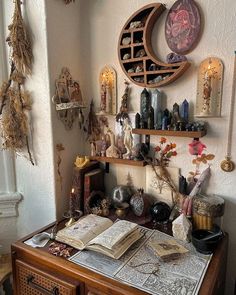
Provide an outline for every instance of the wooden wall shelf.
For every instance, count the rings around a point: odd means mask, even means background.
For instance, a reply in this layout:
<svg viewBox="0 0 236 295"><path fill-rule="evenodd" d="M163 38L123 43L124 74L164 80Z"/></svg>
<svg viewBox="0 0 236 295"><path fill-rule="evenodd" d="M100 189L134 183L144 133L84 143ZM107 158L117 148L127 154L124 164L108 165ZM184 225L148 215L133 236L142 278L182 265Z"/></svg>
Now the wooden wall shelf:
<svg viewBox="0 0 236 295"><path fill-rule="evenodd" d="M187 70L190 64L187 60L179 63L170 64L162 62L156 56L152 48L152 32L154 24L165 9L166 9L164 5L160 3L154 3L145 6L133 14L127 21L122 29L119 39L118 49L119 61L123 71L131 81L135 84L143 87L154 88L169 84L179 78ZM135 21L141 21L144 25L140 28L130 28L130 24ZM145 51L145 56L140 57L136 57L137 53L141 49ZM123 38L129 37L131 41L128 43L123 44ZM138 66L143 68L143 72L141 73L135 70ZM150 70L150 66L154 64L156 69ZM128 59L124 59L125 54L129 54ZM129 72L132 68L134 72Z"/></svg>
<svg viewBox="0 0 236 295"><path fill-rule="evenodd" d="M151 135L168 136L179 137L196 138L200 138L206 135L207 133L207 131L206 130L200 131L183 131L165 130L146 129L133 129L132 132L134 134L147 135Z"/></svg>
<svg viewBox="0 0 236 295"><path fill-rule="evenodd" d="M100 162L110 163L119 164L135 166L143 167L147 165L148 164L144 161L138 161L126 159L121 159L106 157L94 156L92 157L91 155L90 159L92 160L96 160Z"/></svg>

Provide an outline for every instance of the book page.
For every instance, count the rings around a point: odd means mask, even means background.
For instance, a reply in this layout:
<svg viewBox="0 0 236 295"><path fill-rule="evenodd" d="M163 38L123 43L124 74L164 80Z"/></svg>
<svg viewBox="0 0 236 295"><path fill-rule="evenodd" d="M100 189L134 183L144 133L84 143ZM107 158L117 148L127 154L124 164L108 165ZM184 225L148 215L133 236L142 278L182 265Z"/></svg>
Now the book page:
<svg viewBox="0 0 236 295"><path fill-rule="evenodd" d="M108 248L101 245L96 244L88 245L86 248L86 249L90 249L104 254L115 259L119 259L129 248L133 244L143 236L143 235L138 227L128 235L114 246L112 249L108 249Z"/></svg>
<svg viewBox="0 0 236 295"><path fill-rule="evenodd" d="M90 214L80 219L69 227L67 227L59 231L58 232L56 238L57 241L63 242L76 248L77 249L82 250L90 240L91 240L111 226L113 223L110 219L99 216L92 214Z"/></svg>
<svg viewBox="0 0 236 295"><path fill-rule="evenodd" d="M120 220L115 223L109 228L107 229L99 235L89 242L89 245L97 244L105 247L111 250L112 250L115 245L117 244L127 236L138 227L138 225L132 222L131 222L124 220Z"/></svg>

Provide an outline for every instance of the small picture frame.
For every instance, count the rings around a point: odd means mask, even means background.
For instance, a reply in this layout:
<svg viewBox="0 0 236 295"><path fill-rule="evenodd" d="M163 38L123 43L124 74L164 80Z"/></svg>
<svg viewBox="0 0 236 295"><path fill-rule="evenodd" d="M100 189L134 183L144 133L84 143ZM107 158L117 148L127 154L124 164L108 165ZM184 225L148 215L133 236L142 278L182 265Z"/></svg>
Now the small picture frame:
<svg viewBox="0 0 236 295"><path fill-rule="evenodd" d="M68 87L69 91L69 97L71 102L77 102L79 105L84 106L84 104L81 91L80 85L78 81L74 80L73 79Z"/></svg>
<svg viewBox="0 0 236 295"><path fill-rule="evenodd" d="M57 95L60 103L66 103L70 102L70 98L68 90L66 83L62 80L58 80L57 79L56 84Z"/></svg>

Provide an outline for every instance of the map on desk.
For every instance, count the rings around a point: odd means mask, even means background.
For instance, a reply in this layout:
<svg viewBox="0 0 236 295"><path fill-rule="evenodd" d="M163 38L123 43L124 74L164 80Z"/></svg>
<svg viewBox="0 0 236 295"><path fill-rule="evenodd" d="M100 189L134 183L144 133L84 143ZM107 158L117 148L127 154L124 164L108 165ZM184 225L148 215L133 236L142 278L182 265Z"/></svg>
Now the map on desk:
<svg viewBox="0 0 236 295"><path fill-rule="evenodd" d="M185 243L178 240L178 243L182 245L189 250L181 258L167 262L163 262L154 252L149 246L149 242L173 240L173 237L161 232L141 227L144 236L138 241L118 260L110 258L102 254L87 250L80 251L70 258L69 260L77 264L116 280L137 288L150 294L157 295L194 295L198 293L209 263L212 255L204 255L197 252L191 243Z"/></svg>

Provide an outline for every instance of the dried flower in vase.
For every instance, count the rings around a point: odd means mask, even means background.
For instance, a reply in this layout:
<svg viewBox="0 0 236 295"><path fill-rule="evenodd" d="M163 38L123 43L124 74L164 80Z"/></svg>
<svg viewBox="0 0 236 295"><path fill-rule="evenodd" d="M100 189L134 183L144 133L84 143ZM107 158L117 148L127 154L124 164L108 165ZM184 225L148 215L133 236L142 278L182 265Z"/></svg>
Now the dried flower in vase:
<svg viewBox="0 0 236 295"><path fill-rule="evenodd" d="M155 163L157 166L161 166L163 167L168 166L169 163L172 157L177 155L177 153L175 149L176 148L176 144L174 143L167 143L167 142L166 138L162 137L161 138L159 143L161 143L155 147Z"/></svg>

